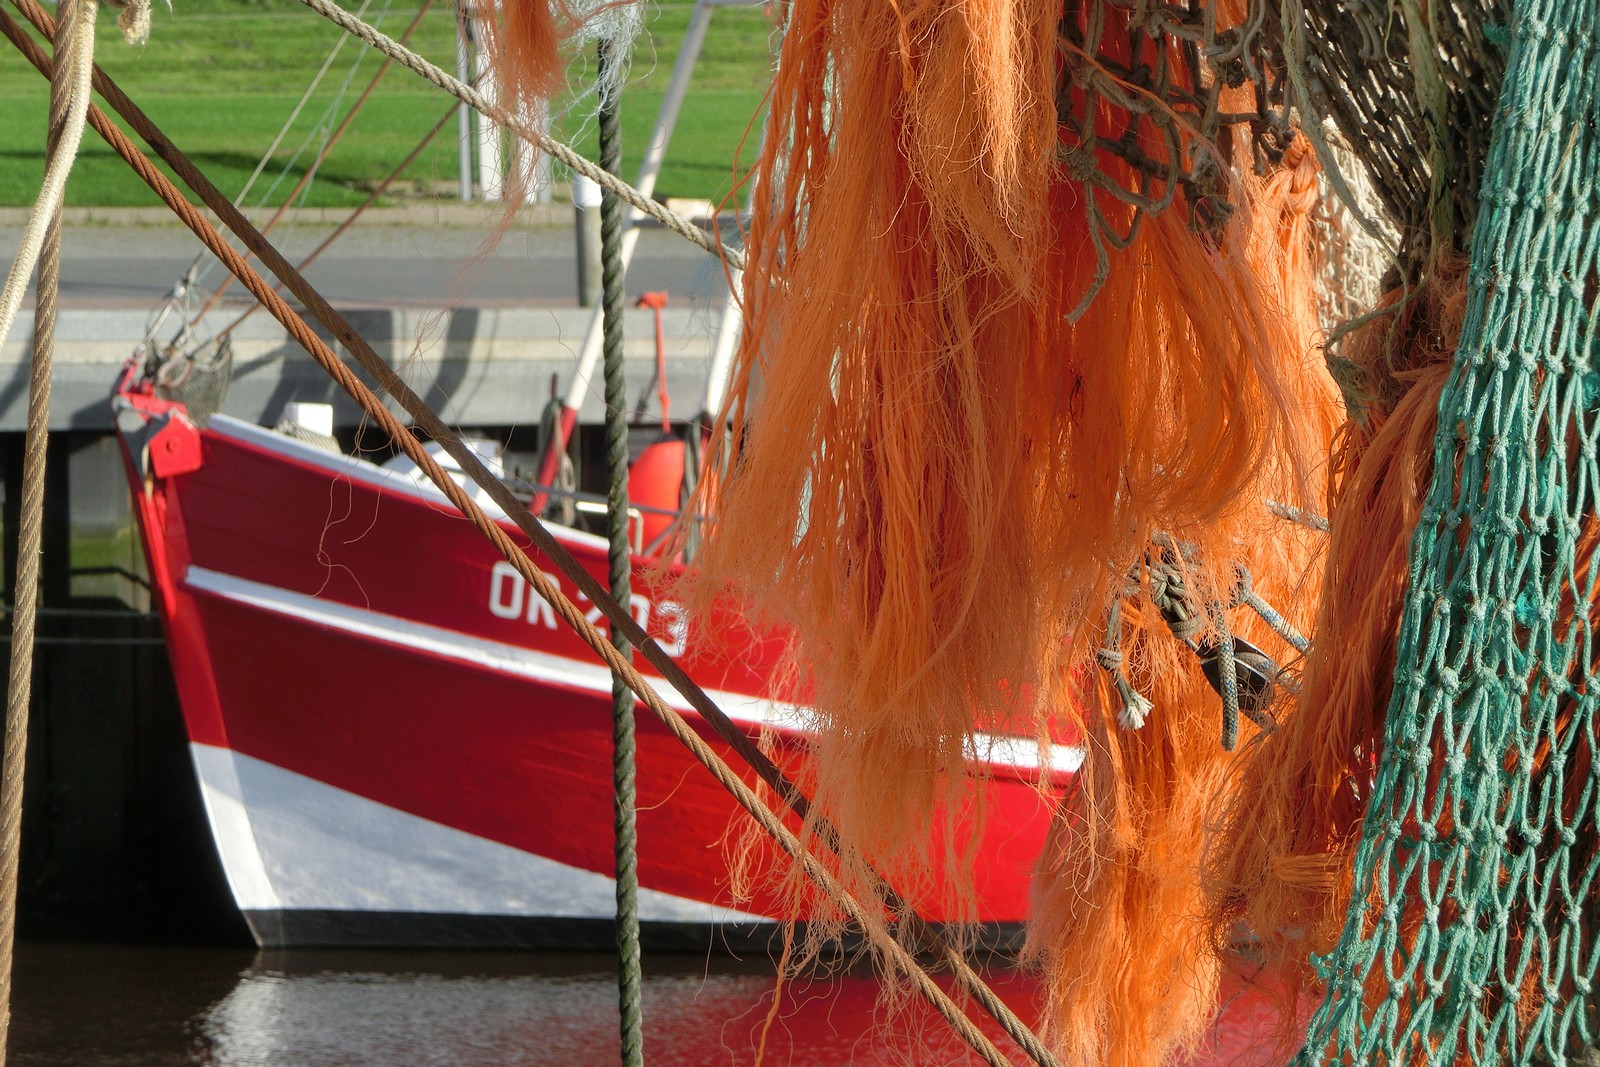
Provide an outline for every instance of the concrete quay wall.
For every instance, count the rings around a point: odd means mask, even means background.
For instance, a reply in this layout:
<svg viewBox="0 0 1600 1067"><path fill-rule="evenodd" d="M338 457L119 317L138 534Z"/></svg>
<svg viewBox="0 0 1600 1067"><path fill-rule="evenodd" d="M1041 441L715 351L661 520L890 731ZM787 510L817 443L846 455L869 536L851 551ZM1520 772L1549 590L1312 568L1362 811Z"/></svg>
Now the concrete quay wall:
<svg viewBox="0 0 1600 1067"><path fill-rule="evenodd" d="M572 378L590 314L588 309L349 307L341 309L379 354L449 420L463 427L528 425L536 422L556 380L557 395L564 395ZM113 416L107 398L119 371L145 337L150 313L141 309L66 308L59 317L52 388L52 430L110 430ZM332 402L338 426L354 426L361 420L357 408L273 319L259 311L233 332L233 381L222 411L254 422L273 425L291 400ZM668 388L675 416L689 417L698 412L720 312L700 308L668 309L663 316ZM0 349L0 433L25 429L33 312L24 310ZM630 404L638 417L658 415L654 313L630 308L626 313L626 356ZM579 420L595 424L603 420L602 387L597 373ZM214 312L197 332L202 338L234 321L238 308Z"/></svg>

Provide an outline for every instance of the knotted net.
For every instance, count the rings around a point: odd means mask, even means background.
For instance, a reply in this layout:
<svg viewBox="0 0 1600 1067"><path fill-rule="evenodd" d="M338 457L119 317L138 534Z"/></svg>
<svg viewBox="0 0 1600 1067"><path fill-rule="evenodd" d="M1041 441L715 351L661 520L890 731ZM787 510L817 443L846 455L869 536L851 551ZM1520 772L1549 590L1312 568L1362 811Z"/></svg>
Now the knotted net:
<svg viewBox="0 0 1600 1067"><path fill-rule="evenodd" d="M1600 374L1597 370L1597 264L1600 260L1600 7L1571 0L1518 0L1511 13L1504 82L1481 182L1460 344L1440 401L1432 480L1414 536L1381 756L1355 853L1353 902L1337 947L1316 964L1328 987L1296 1063L1589 1064L1600 1041L1595 985L1600 956L1600 852L1596 821L1600 768L1596 763L1596 493L1600 476Z"/></svg>

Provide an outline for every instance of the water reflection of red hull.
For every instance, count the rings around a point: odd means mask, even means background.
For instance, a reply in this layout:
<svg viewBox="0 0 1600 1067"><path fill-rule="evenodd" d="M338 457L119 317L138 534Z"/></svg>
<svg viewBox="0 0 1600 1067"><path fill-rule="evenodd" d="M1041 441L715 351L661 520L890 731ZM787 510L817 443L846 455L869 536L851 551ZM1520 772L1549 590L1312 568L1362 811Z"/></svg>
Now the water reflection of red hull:
<svg viewBox="0 0 1600 1067"><path fill-rule="evenodd" d="M235 899L263 944L571 944L603 936L612 911L609 674L436 491L403 473L220 416L198 430L181 409L134 388L119 393L120 421L139 518L207 812ZM759 923L781 914L782 901L759 879L736 901L729 880L734 805L647 713L640 716L639 817L642 918L653 933L702 933L708 924ZM679 655L741 726L775 729L781 751L795 752L803 713L767 698L766 679L779 649L729 618L690 622L640 574L633 609L654 636ZM1029 869L1041 846L1048 811L1035 785L1038 752L1031 742L994 744L988 755L988 822L979 862L980 920L1017 923L1027 915ZM604 574L605 544L588 534L557 528L557 535L586 568ZM690 712L689 719L725 757L727 748ZM1055 766L1071 770L1073 750L1057 748Z"/></svg>

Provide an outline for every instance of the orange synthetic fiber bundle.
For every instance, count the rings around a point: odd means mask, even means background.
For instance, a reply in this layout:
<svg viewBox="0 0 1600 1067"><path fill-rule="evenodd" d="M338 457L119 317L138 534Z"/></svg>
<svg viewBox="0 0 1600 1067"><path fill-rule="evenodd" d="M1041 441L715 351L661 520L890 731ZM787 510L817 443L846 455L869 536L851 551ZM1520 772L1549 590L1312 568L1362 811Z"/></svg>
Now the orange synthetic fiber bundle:
<svg viewBox="0 0 1600 1067"><path fill-rule="evenodd" d="M1175 639L1150 605L1138 597L1124 613L1123 660L1137 666L1131 679L1153 706L1142 729L1128 730L1116 725L1120 700L1103 671L1093 671L1090 692L1080 694L1088 749L1083 771L1062 804L1037 879L1028 954L1050 977L1045 1025L1066 1064L1143 1065L1164 1063L1177 1051L1198 1046L1218 1008L1218 990L1229 947L1212 941L1200 874L1206 840L1239 756L1219 746L1220 698L1205 679L1195 656ZM1309 449L1330 439L1341 412L1312 340L1316 332L1309 225L1315 194L1315 169L1303 140L1292 147L1283 169L1253 189L1248 248L1265 275L1275 265L1283 315L1302 342L1299 356L1284 359L1283 378L1299 402L1301 444ZM1260 505L1250 522L1234 529L1228 557L1248 570L1253 588L1304 632L1318 588L1322 535L1268 515ZM1295 652L1253 614L1226 611L1229 628L1286 665ZM1303 486L1293 471L1280 464L1262 472L1253 490L1268 497ZM1284 716L1289 701L1283 699L1273 713ZM1320 485L1320 467L1309 480Z"/></svg>
<svg viewBox="0 0 1600 1067"><path fill-rule="evenodd" d="M1112 252L1103 283L1081 317L1070 319L1098 272L1088 218L1091 207L1125 227L1132 212L1073 178L1058 162L1059 0L858 4L797 0L791 5L756 189L744 287L746 324L729 407L738 449L706 510L717 518L697 558L701 602L731 585L793 634L798 688L819 716L814 768L817 805L864 858L902 880L929 870L930 811L955 811L972 781L962 768L972 732L1002 722L1047 734L1100 729L1100 712L1064 699L1065 680L1100 639L1107 606L1158 530L1194 546L1193 588L1222 600L1241 561L1269 596L1298 590L1312 551L1264 506L1320 499L1319 468L1338 408L1311 344L1313 281L1306 214L1315 165L1301 152L1278 180L1240 182L1234 220L1212 236L1178 208L1145 220L1127 249ZM1161 682L1156 718L1177 714L1183 752L1139 736L1125 758L1199 768L1198 747L1217 749L1216 699ZM1136 680L1176 656L1156 637L1129 647ZM1173 857L1146 865L1195 893L1198 864ZM1145 916L1149 900L1117 904Z"/></svg>
<svg viewBox="0 0 1600 1067"><path fill-rule="evenodd" d="M475 9L477 22L497 78L508 100L544 101L560 92L566 80L561 45L575 32L580 20L563 0L509 0L503 3L480 4Z"/></svg>
<svg viewBox="0 0 1600 1067"><path fill-rule="evenodd" d="M1408 575L1410 542L1432 474L1439 399L1460 332L1466 297L1464 264L1447 260L1420 289L1388 294L1394 315L1380 316L1348 340L1345 355L1358 375L1353 384L1367 401L1343 429L1330 486L1328 554L1316 624L1317 640L1305 661L1298 709L1277 732L1253 745L1230 792L1233 799L1207 856L1207 883L1214 902L1213 937L1220 942L1235 936L1242 924L1260 941L1260 953L1287 993L1317 989L1310 957L1332 950L1343 927L1350 897L1353 855L1367 803L1365 788L1376 768L1392 682L1395 646Z"/></svg>

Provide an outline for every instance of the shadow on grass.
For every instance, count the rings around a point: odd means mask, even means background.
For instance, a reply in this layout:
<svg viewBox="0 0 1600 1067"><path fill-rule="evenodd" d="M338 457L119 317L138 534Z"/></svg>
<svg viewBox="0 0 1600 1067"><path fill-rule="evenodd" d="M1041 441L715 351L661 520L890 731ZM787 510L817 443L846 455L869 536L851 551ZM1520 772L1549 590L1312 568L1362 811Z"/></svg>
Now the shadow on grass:
<svg viewBox="0 0 1600 1067"><path fill-rule="evenodd" d="M76 162L66 201L73 206L148 206L159 202L155 195L108 146L85 144ZM364 200L374 183L368 166L344 165L331 158L320 167L313 182L303 195L305 207L352 207ZM258 165L259 158L242 152L196 151L187 155L200 171L230 199L235 197ZM35 190L45 167L45 152L41 150L0 150L0 173L20 178L24 186ZM255 189L263 194L276 183L280 195L286 195L306 172L304 167L294 167L278 173L265 173ZM159 159L157 164L192 203L200 199ZM0 202L10 193L9 182L0 182ZM28 191L20 185L16 193ZM404 188L397 184L396 193Z"/></svg>

